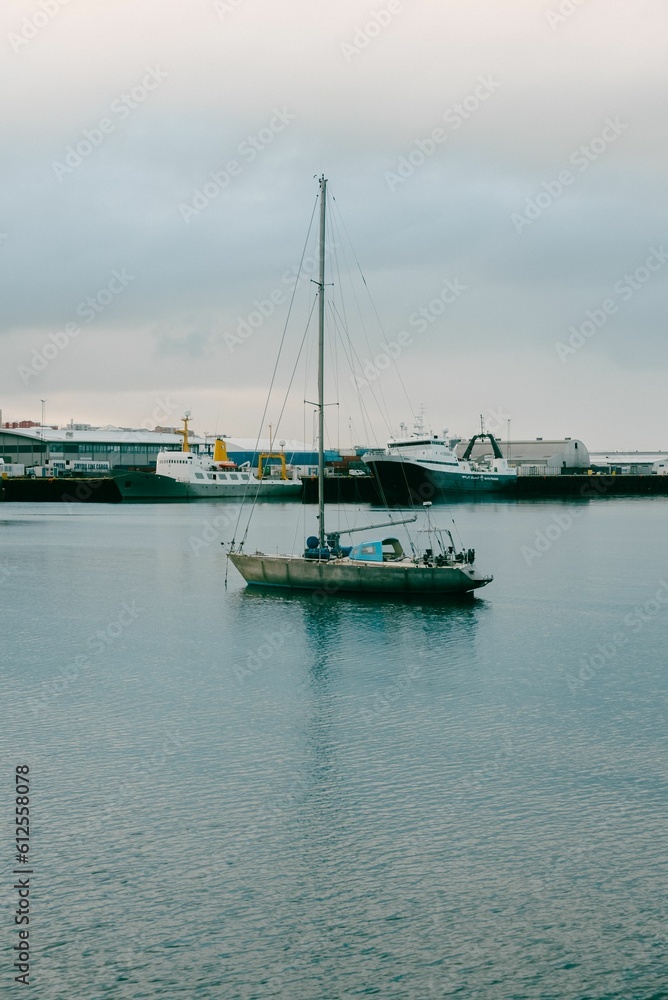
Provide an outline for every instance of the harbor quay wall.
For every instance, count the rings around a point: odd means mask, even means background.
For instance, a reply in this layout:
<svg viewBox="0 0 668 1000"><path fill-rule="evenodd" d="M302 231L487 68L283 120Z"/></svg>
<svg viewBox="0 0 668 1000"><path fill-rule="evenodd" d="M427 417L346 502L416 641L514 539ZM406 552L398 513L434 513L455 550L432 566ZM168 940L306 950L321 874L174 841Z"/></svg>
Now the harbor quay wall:
<svg viewBox="0 0 668 1000"><path fill-rule="evenodd" d="M668 495L668 476L628 475L587 475L534 476L519 477L513 487L502 492L467 493L451 494L452 499L484 502L565 497L595 499L599 497L645 495ZM11 502L118 503L123 499L112 477L39 479L33 478L11 477L0 480L0 500ZM373 477L329 476L325 478L325 500L329 503L369 503L383 505ZM317 477L304 477L301 498L302 504L314 504L318 502ZM437 504L443 496L431 497ZM412 498L418 506L421 502L421 498Z"/></svg>
<svg viewBox="0 0 668 1000"><path fill-rule="evenodd" d="M470 492L454 493L449 496L472 501L478 500L483 502L560 497L581 497L587 499L610 496L647 495L668 495L668 476L621 475L583 475L533 476L518 477L515 484L502 492ZM367 502L379 505L383 502L372 477L331 476L325 478L325 500L330 503L343 502ZM302 504L313 504L318 503L317 477L303 478ZM444 497L440 494L432 497L424 497L437 503ZM420 498L413 498L417 505L422 502Z"/></svg>
<svg viewBox="0 0 668 1000"><path fill-rule="evenodd" d="M0 480L0 499L7 502L51 502L74 503L120 503L122 498L114 479L109 477L81 478L60 478L48 479L12 477Z"/></svg>
<svg viewBox="0 0 668 1000"><path fill-rule="evenodd" d="M517 498L532 497L575 497L592 498L615 495L625 496L632 495L668 495L668 476L646 475L601 475L592 476L578 475L564 475L552 477L519 477L513 493Z"/></svg>

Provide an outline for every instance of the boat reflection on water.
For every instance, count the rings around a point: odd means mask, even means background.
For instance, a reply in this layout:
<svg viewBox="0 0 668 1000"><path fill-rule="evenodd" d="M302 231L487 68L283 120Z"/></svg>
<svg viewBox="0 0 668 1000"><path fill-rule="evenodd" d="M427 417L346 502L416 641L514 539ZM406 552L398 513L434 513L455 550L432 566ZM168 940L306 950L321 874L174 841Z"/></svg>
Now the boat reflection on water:
<svg viewBox="0 0 668 1000"><path fill-rule="evenodd" d="M491 603L482 597L465 594L445 602L436 596L403 595L400 601L394 594L390 600L381 594L329 595L322 591L309 592L258 587L240 589L227 597L237 603L236 613L242 626L244 620L264 623L263 631L271 631L270 622L281 623L289 642L293 661L300 666L300 673L312 683L327 679L333 665L339 677L352 669L358 678L369 672L365 651L373 647L373 662L377 663L379 649L386 651L387 674L381 678L374 672L374 680L379 683L391 682L393 673L403 673L407 664L418 659L426 664L438 664L441 670L451 658L459 662L474 655L473 647L480 616L491 612Z"/></svg>
<svg viewBox="0 0 668 1000"><path fill-rule="evenodd" d="M362 940L378 914L378 902L368 890L371 883L399 884L401 893L408 893L422 862L415 858L416 837L423 836L419 849L446 851L453 818L448 813L449 775L448 747L459 747L452 729L455 706L465 684L478 691L480 667L477 644L480 619L492 613L492 603L484 599L444 603L429 599L338 595L335 599L306 592L243 588L227 594L240 633L268 640L281 628L286 645L237 689L243 700L234 706L237 717L261 713L263 728L247 733L248 743L260 742L268 792L251 812L254 864L280 874L282 889L272 902L273 920L291 930L290 966L297 951L307 955L320 980L311 995L324 996L350 943L351 907L358 916ZM294 980L287 968L280 968L277 986L286 997L296 995ZM391 919L401 905L384 898L384 919ZM253 783L256 779L252 769L244 780Z"/></svg>

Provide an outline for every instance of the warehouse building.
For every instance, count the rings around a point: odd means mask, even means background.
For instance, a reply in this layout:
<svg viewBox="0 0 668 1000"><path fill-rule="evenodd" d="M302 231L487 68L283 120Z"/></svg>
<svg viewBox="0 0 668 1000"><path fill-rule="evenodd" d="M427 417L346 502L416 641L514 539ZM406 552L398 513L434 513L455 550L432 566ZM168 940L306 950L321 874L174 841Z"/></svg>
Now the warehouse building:
<svg viewBox="0 0 668 1000"><path fill-rule="evenodd" d="M74 463L108 463L111 472L131 469L151 471L155 469L158 451L182 450L182 435L168 429L152 431L141 429L126 429L112 426L94 427L79 424L63 428L7 425L0 427L0 456L7 465L22 465L26 468L54 463L63 464L69 469ZM284 452L288 464L298 467L302 474L314 474L317 469L317 454L311 446L299 441L288 440L274 441L272 445L273 452ZM252 467L257 467L259 454L269 452L270 440L236 439L225 437L229 458L239 464L250 462ZM189 438L190 448L196 453L212 451L215 439L213 435L205 437L191 434ZM325 457L327 462L335 462L341 458L336 451L327 451Z"/></svg>
<svg viewBox="0 0 668 1000"><path fill-rule="evenodd" d="M581 440L570 438L551 440L536 439L505 442L498 441L501 451L510 464L519 469L525 466L525 471L534 468L538 470L545 469L554 474L565 470L570 471L587 470L590 466L590 456L588 450ZM492 457L492 447L487 439L475 442L471 458L475 461ZM457 445L457 455L461 459L469 441L463 441Z"/></svg>
<svg viewBox="0 0 668 1000"><path fill-rule="evenodd" d="M591 454L592 468L597 471L619 474L641 475L660 474L666 474L665 470L668 459L668 453L659 451L653 452L623 452L613 451L611 452L600 452Z"/></svg>

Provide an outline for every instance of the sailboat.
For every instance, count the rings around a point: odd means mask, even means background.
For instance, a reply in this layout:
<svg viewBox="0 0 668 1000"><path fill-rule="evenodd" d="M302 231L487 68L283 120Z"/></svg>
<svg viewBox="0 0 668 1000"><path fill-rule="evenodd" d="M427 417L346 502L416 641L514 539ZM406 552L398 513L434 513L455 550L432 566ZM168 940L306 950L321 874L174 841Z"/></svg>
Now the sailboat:
<svg viewBox="0 0 668 1000"><path fill-rule="evenodd" d="M319 274L318 291L318 533L307 538L305 550L300 554L245 553L241 545L230 544L228 558L248 584L302 590L314 590L332 594L338 592L377 593L396 595L452 596L465 594L489 584L493 578L476 569L474 549L457 550L451 532L433 526L429 515L430 502L424 504L428 522L426 531L428 544L421 552L411 542L411 553L407 554L398 539L392 535L371 535L372 531L417 521L417 514L404 519L340 531L327 531L325 522L324 476L325 264L325 244L327 180L323 175L319 180L320 190ZM341 546L341 534L348 534L354 531L364 531L367 537L356 545Z"/></svg>

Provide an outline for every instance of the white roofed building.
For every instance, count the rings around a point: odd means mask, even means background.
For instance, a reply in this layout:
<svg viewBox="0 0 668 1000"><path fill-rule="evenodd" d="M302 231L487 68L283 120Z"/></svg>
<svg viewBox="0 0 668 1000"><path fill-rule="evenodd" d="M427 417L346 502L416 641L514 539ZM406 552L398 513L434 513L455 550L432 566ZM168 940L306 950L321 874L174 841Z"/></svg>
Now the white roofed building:
<svg viewBox="0 0 668 1000"><path fill-rule="evenodd" d="M7 464L23 464L26 468L45 465L50 462L108 462L111 469L154 469L158 452L166 450L182 450L183 435L167 430L130 429L111 426L80 429L81 425L54 429L50 426L25 428L0 426L0 456ZM224 436L229 458L239 464L250 460L252 466L257 466L257 456L270 450L270 439L231 438ZM271 445L273 453L284 452L288 464L303 468L317 465L317 455L311 445L295 440L272 439ZM213 449L216 435L203 436L190 433L189 438L190 449L196 453ZM335 461L340 457L336 451L326 452L326 461Z"/></svg>
<svg viewBox="0 0 668 1000"><path fill-rule="evenodd" d="M537 466L545 466L549 469L586 469L590 467L590 457L587 447L578 439L547 439L538 438L531 440L522 440L506 442L496 439L504 456L511 466L520 467L524 465ZM472 453L472 460L477 461L492 456L492 447L488 440L483 439L475 442ZM461 458L469 441L462 441L457 447L457 456Z"/></svg>

